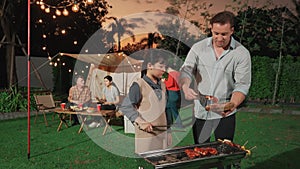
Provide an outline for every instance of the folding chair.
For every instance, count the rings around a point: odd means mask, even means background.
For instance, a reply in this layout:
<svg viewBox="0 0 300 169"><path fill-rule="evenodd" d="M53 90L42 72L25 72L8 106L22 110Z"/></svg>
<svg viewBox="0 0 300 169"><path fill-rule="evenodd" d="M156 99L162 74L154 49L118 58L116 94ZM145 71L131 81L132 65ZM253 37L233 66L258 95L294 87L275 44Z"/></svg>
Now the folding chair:
<svg viewBox="0 0 300 169"><path fill-rule="evenodd" d="M48 121L47 123L46 115L45 113L49 112L53 112L53 111L56 106L55 102L53 98L52 93L48 94L40 95L34 95L35 100L37 107L36 117L35 118L34 122L35 124L38 116L38 113L41 112L43 113L44 119L46 126L48 126Z"/></svg>

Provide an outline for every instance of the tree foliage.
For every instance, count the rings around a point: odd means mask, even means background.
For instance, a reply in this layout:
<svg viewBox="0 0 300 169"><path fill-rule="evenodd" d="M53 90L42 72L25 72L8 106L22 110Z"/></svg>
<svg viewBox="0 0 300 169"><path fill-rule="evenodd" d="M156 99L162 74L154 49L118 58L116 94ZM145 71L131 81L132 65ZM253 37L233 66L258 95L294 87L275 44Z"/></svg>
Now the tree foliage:
<svg viewBox="0 0 300 169"><path fill-rule="evenodd" d="M91 5L80 5L80 12L70 12L68 16L57 16L54 20L55 11L53 10L49 13L45 13L45 11L41 10L39 5L35 4L31 5L32 16L31 21L31 30L35 32L32 36L32 41L37 42L32 44L32 51L34 51L34 54L41 56L50 55L52 56L62 51L65 52L74 52L79 53L81 48L84 44L96 31L102 27L102 23L106 21L109 8L111 7L106 0L101 1L96 1ZM62 2L61 0L56 0L52 1L46 1L52 4L49 5L55 6ZM73 44L75 40L78 44ZM66 33L62 33L63 30ZM44 46L46 49L42 49Z"/></svg>
<svg viewBox="0 0 300 169"><path fill-rule="evenodd" d="M289 54L295 54L299 53L299 42L295 32L294 26L290 19L285 17L284 15L287 8L263 9L259 8L255 8L249 7L246 11L242 11L238 12L235 36L237 39L239 41L248 48L253 55L260 55L272 57L278 57L279 52L280 48L281 34L281 25L285 22L286 28L284 31L283 44L283 48L282 48L284 55Z"/></svg>
<svg viewBox="0 0 300 169"><path fill-rule="evenodd" d="M283 55L296 55L300 53L299 31L299 2L293 0L295 4L298 9L295 13L286 7L279 7L271 8L268 6L260 7L262 8L248 6L243 8L237 12L235 31L235 36L237 39L239 41L249 49L252 55L259 55L272 57L279 58L279 51L282 50ZM281 39L282 35L283 35L282 47L280 49ZM283 23L285 28L282 33L282 27Z"/></svg>

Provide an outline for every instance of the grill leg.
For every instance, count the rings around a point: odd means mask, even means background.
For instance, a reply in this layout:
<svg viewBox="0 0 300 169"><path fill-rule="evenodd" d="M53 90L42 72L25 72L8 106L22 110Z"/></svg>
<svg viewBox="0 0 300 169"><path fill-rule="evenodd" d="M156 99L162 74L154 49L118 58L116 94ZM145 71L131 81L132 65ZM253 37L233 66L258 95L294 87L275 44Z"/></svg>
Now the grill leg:
<svg viewBox="0 0 300 169"><path fill-rule="evenodd" d="M233 166L235 169L241 169L241 161L234 163Z"/></svg>

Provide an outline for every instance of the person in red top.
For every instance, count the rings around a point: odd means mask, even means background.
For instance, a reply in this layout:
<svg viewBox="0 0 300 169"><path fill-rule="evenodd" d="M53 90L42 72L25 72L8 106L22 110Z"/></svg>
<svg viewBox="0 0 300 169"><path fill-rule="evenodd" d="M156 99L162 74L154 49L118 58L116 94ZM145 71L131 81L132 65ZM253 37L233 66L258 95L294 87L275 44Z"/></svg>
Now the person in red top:
<svg viewBox="0 0 300 169"><path fill-rule="evenodd" d="M167 122L168 126L174 125L174 127L183 128L182 122L178 111L180 107L181 100L180 87L178 83L179 75L180 77L180 72L177 71L169 67L168 72L168 76L165 80L165 83L167 91L167 97L168 95L167 102L166 110ZM173 119L175 119L175 123L173 124Z"/></svg>

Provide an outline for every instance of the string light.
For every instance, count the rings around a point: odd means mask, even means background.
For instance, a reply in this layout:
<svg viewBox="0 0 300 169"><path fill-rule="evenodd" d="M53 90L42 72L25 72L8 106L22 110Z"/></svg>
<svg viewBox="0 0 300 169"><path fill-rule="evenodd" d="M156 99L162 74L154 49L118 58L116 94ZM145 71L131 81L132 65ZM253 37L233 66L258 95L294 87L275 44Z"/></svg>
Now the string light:
<svg viewBox="0 0 300 169"><path fill-rule="evenodd" d="M45 10L46 13L50 13L50 8L48 6Z"/></svg>
<svg viewBox="0 0 300 169"><path fill-rule="evenodd" d="M64 7L63 14L64 16L68 16L69 14L68 10L65 8Z"/></svg>
<svg viewBox="0 0 300 169"><path fill-rule="evenodd" d="M94 1L92 0L87 0L87 4L90 5L94 3Z"/></svg>
<svg viewBox="0 0 300 169"><path fill-rule="evenodd" d="M61 15L61 11L58 9L56 9L55 13L58 17L59 16Z"/></svg>
<svg viewBox="0 0 300 169"><path fill-rule="evenodd" d="M72 11L74 12L78 12L79 11L79 7L77 3L75 3L72 7Z"/></svg>
<svg viewBox="0 0 300 169"><path fill-rule="evenodd" d="M105 9L111 7L105 3L100 2L102 1L88 0L62 0L58 1L42 0L34 0L34 5L35 5L43 11L48 14L51 14L48 16L54 20L55 20L61 17L58 16L70 16L71 12L72 13L78 12L75 16L80 15L84 15L85 18L89 18L85 15L88 15L90 11L97 14L97 11L101 12L103 7L103 9ZM48 38L52 36L66 35L70 33L73 28L71 27L63 28L59 25L56 25L56 29L52 29L50 33L44 33L42 34L43 42ZM47 20L38 19L36 23L44 28L47 24ZM44 51L48 51L49 46L43 44L42 43L40 48ZM73 40L73 44L74 46L79 44L78 40ZM55 60L50 63L53 67ZM73 70L68 71L73 73ZM62 64L68 64L66 63L59 63ZM88 50L84 51L88 53ZM82 71L80 71L76 73L80 73ZM48 30L44 30L43 32L44 32Z"/></svg>
<svg viewBox="0 0 300 169"><path fill-rule="evenodd" d="M62 34L66 34L66 30L64 29L62 30L61 31Z"/></svg>
<svg viewBox="0 0 300 169"><path fill-rule="evenodd" d="M83 6L90 5L94 4L94 0L64 0L59 2L55 5L48 4L44 2L42 1L44 0L39 0L41 1L36 1L36 4L41 6L39 7L47 13L50 13L52 8L53 10L54 8L56 16L60 16L62 13L64 16L68 16L69 14L69 10L68 12L67 7L71 7L71 10L74 12L79 12L80 10L80 5L83 4L85 5ZM62 12L60 11L63 10Z"/></svg>

